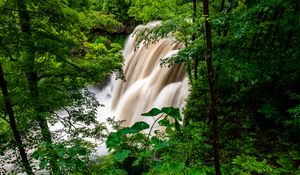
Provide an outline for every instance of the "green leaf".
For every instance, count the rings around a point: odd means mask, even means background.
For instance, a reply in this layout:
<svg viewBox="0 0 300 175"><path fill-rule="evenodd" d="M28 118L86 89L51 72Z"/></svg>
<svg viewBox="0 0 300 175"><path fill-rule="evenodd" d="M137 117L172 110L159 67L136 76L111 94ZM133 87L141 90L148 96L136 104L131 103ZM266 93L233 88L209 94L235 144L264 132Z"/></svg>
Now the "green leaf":
<svg viewBox="0 0 300 175"><path fill-rule="evenodd" d="M131 129L140 131L146 129L147 129L151 126L145 122L136 122L131 128Z"/></svg>
<svg viewBox="0 0 300 175"><path fill-rule="evenodd" d="M124 135L132 133L136 133L135 132L131 127L127 127L125 128L124 128L118 131L120 134Z"/></svg>
<svg viewBox="0 0 300 175"><path fill-rule="evenodd" d="M162 113L162 111L161 110L157 108L154 108L149 111L149 112L141 114L143 116L149 117L147 116L152 117Z"/></svg>
<svg viewBox="0 0 300 175"><path fill-rule="evenodd" d="M164 107L163 109L162 107L162 112L173 118L178 120L181 121L181 117L180 115L179 108L169 107Z"/></svg>
<svg viewBox="0 0 300 175"><path fill-rule="evenodd" d="M124 150L114 153L114 155L113 156L115 160L121 163L128 157L131 152L130 150Z"/></svg>
<svg viewBox="0 0 300 175"><path fill-rule="evenodd" d="M145 129L147 129L151 126L145 122L136 122L133 126L121 129L119 132L124 135L126 134L130 134L137 133Z"/></svg>
<svg viewBox="0 0 300 175"><path fill-rule="evenodd" d="M111 133L108 137L106 143L107 147L110 148L114 147L119 144L124 140L124 136L119 132L115 132L117 133Z"/></svg>

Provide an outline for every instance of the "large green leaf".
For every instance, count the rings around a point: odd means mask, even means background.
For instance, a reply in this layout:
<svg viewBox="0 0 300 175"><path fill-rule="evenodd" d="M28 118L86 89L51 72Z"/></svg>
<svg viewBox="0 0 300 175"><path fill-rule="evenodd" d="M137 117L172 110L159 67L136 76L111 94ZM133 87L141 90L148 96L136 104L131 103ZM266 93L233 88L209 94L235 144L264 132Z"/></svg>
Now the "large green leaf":
<svg viewBox="0 0 300 175"><path fill-rule="evenodd" d="M125 127L127 128L124 128L118 131L119 133L123 135L133 133L135 132L129 127Z"/></svg>
<svg viewBox="0 0 300 175"><path fill-rule="evenodd" d="M139 122L136 122L131 128L134 132L138 132L143 130L146 129L147 129L151 126L145 122L141 122L143 121Z"/></svg>
<svg viewBox="0 0 300 175"><path fill-rule="evenodd" d="M164 107L163 109L162 107L162 112L173 118L181 121L181 118L180 113L178 108L170 107Z"/></svg>
<svg viewBox="0 0 300 175"><path fill-rule="evenodd" d="M160 109L156 108L152 108L149 112L141 114L142 116L151 117L155 116L162 113L162 111Z"/></svg>
<svg viewBox="0 0 300 175"><path fill-rule="evenodd" d="M130 134L137 133L145 129L148 129L150 127L149 124L148 124L145 122L136 122L133 126L121 129L119 132L124 135L126 134Z"/></svg>

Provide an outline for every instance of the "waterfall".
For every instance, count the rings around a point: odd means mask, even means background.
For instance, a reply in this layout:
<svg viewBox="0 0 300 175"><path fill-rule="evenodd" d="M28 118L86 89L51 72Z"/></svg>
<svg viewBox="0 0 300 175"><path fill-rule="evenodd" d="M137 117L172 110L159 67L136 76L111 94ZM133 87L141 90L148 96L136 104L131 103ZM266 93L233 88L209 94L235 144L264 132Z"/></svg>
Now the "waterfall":
<svg viewBox="0 0 300 175"><path fill-rule="evenodd" d="M157 42L146 46L142 42L137 48L137 36L134 34L143 27L152 27L159 24L157 22L152 22L145 26L141 25L137 27L133 33L129 37L125 45L123 53L125 60L124 72L126 79L126 81L119 80L111 82L109 86L112 91L108 96L113 96L108 100L110 111L114 111L119 120L125 120L124 125L126 126L130 126L138 121L144 121L152 123L154 119L141 117L141 113L146 112L154 107L160 108L170 106L182 108L188 95L188 79L183 65L174 65L170 67L165 66L161 67L160 64L161 60L177 54L177 53L184 45L171 38L161 39Z"/></svg>
<svg viewBox="0 0 300 175"><path fill-rule="evenodd" d="M100 103L105 105L105 107L99 107L97 114L98 121L105 122L107 117L117 116L116 120L126 120L123 126L130 126L139 121L145 121L152 125L154 119L143 117L140 114L148 111L154 107L159 108L170 106L177 107L182 109L189 92L188 79L183 65L174 65L170 67L161 67L160 64L161 60L177 54L180 49L184 47L183 45L170 38L162 39L156 43L146 46L142 44L136 47L136 35L133 34L143 27L152 27L159 24L156 21L145 26L141 25L137 27L133 33L129 37L125 45L123 53L125 61L124 73L127 81L117 80L112 76L109 84L101 90L99 88L92 86L88 87L88 89L96 94L96 98ZM102 155L107 154L107 149L103 144L99 144L97 151L97 155ZM15 160L15 158L10 157L5 165L5 169L9 172L15 169L15 165L9 163L9 160ZM63 124L59 122L49 128L52 132L63 128ZM57 114L62 116L67 114L63 111L58 111ZM0 157L0 160L4 160L6 157ZM89 141L97 142L93 139ZM40 171L44 173L48 173L42 170ZM106 126L111 130L110 126ZM66 136L63 137L67 140Z"/></svg>
<svg viewBox="0 0 300 175"><path fill-rule="evenodd" d="M150 28L160 24L158 22L152 22L146 25L139 25L135 30L128 38L123 51L125 62L124 72L126 81L120 80L115 80L115 76L112 76L107 86L100 90L99 88L93 86L87 87L95 94L98 101L106 107L99 107L97 113L97 120L101 122L106 122L107 117L111 117L115 116L117 120L125 120L124 126L130 126L139 121L145 121L152 125L153 122L153 118L142 117L141 114L148 111L154 107L159 108L172 106L182 109L189 92L188 80L184 66L182 64L174 65L170 67L164 66L160 66L161 60L165 59L178 53L179 50L184 47L184 45L171 38L167 38L161 39L157 42L149 45L144 45L142 42L137 48L137 37L135 34L142 28ZM62 123L58 123L54 126L49 128L53 131L63 128ZM110 126L107 126L110 131Z"/></svg>

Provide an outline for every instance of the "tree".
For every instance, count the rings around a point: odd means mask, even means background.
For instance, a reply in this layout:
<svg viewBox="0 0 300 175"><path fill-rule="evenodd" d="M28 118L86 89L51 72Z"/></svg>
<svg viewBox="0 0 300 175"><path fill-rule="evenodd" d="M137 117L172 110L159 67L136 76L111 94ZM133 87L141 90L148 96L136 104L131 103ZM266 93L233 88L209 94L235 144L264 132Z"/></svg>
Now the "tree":
<svg viewBox="0 0 300 175"><path fill-rule="evenodd" d="M13 106L11 102L9 97L5 79L4 78L3 70L0 62L0 85L1 87L4 100L4 101L9 118L9 123L11 128L13 132L16 143L19 150L22 161L25 168L26 173L30 175L33 175L33 172L27 157L27 155L22 141L21 136L17 128L17 126L13 110Z"/></svg>
<svg viewBox="0 0 300 175"><path fill-rule="evenodd" d="M219 156L218 135L218 119L216 111L217 107L217 102L216 91L215 86L214 71L212 63L212 42L211 29L211 25L209 19L209 7L208 0L204 0L203 4L203 8L205 21L205 24L206 52L205 59L206 57L207 73L207 77L209 86L210 96L210 108L209 115L210 119L212 122L212 136L214 161L215 171L216 175L221 175L220 165L219 160Z"/></svg>
<svg viewBox="0 0 300 175"><path fill-rule="evenodd" d="M147 44L164 37L173 37L185 44L186 48L182 49L177 56L163 61L170 64L186 63L191 85L191 93L186 105L184 118L185 122L214 122L210 116L214 110L218 115L219 127L217 128L219 132L220 156L222 160L222 170L227 168L228 173L235 168L230 165L232 161L244 167L242 160L267 160L268 165L277 164L289 157L290 167L290 172L296 172L298 165L292 157L287 155L299 155L299 151L295 151L295 147L299 142L299 129L297 113L299 90L299 51L297 47L299 43L299 34L295 31L299 30L299 25L296 21L299 17L299 3L295 1L270 0L258 1L243 1L220 0L216 1L209 1L210 12L208 20L206 15L202 16L198 15L194 23L190 22L193 16L191 12L193 1L187 1L183 7L190 7L181 11L174 8L172 3L163 7L173 9L177 16L170 12L163 19L160 25L150 30L146 30L140 34ZM206 24L209 20L212 45L210 57L214 58L207 68L204 54L209 50L206 46L208 42ZM198 79L194 81L193 76L188 64L195 55L199 55ZM131 13L139 17L147 17L151 19L155 19L150 12L146 11L147 8L151 9L155 3L160 1L155 1L144 5L141 12ZM264 161L256 168L247 167L256 172L270 172L268 169L260 170L259 166L265 165ZM210 156L204 158L207 164L212 164ZM218 102L218 106L211 107L213 101ZM294 151L286 151L285 144L289 145L289 149ZM200 14L202 3L197 4ZM282 158L275 157L279 151ZM288 169L286 165L279 163L278 167L283 166ZM196 39L192 39L196 32ZM209 134L205 131L202 135ZM244 171L242 170L236 173L238 174ZM212 82L215 87L211 86Z"/></svg>
<svg viewBox="0 0 300 175"><path fill-rule="evenodd" d="M199 55L196 55L194 59L195 59L194 70L194 79L196 80L198 79L198 75L199 59ZM193 0L193 23L197 22L196 21L197 15L197 0ZM195 40L196 38L196 32L195 32L192 37L192 40Z"/></svg>
<svg viewBox="0 0 300 175"><path fill-rule="evenodd" d="M82 10L76 7L72 7L71 1L27 1L20 0L16 1L1 1L0 8L2 12L0 32L1 49L0 56L4 58L3 66L7 67L11 67L12 76L20 73L20 83L11 81L14 87L8 90L13 91L18 88L24 90L24 95L14 99L13 103L18 104L18 109L22 111L27 107L27 111L26 116L31 118L29 120L38 122L42 137L42 141L46 143L46 149L51 156L49 156L51 171L55 174L60 172L57 161L58 157L53 147L54 141L48 126L49 121L53 123L59 116L55 115L55 111L65 109L68 113L68 117L61 117L71 128L75 128L76 132L89 132L81 128L77 128L74 123L81 123L85 125L95 125L94 130L99 129L95 116L96 107L99 106L92 94L85 90L81 90L89 83L105 80L113 71L120 71L122 67L122 58L119 52L121 47L116 44L109 44L99 43L87 44L87 37L84 35L94 26L101 25L112 29L120 24L108 16L100 14L90 9ZM85 110L83 105L91 108ZM27 105L21 105L25 100Z"/></svg>

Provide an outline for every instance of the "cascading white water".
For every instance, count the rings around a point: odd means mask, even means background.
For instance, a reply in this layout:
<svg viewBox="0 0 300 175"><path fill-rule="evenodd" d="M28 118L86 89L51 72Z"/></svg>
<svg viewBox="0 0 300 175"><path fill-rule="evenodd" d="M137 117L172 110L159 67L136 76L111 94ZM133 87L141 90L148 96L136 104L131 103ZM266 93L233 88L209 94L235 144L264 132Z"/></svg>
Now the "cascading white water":
<svg viewBox="0 0 300 175"><path fill-rule="evenodd" d="M177 54L180 49L184 47L183 44L177 42L173 39L169 38L160 40L156 43L145 46L142 42L137 48L136 38L137 40L135 33L143 27L147 27L149 28L159 24L158 22L152 22L145 26L139 25L129 37L127 41L123 52L125 60L125 66L124 70L126 81L118 80L109 85L114 88L111 95L113 99L106 99L110 104L106 105L111 109L108 111L114 111L119 120L125 120L124 125L126 126L130 126L138 121L146 121L152 123L154 119L141 117L141 113L147 112L149 110L154 107L160 108L170 106L182 108L188 95L188 81L185 70L183 65L174 65L170 67L161 67L160 64L161 60Z"/></svg>

